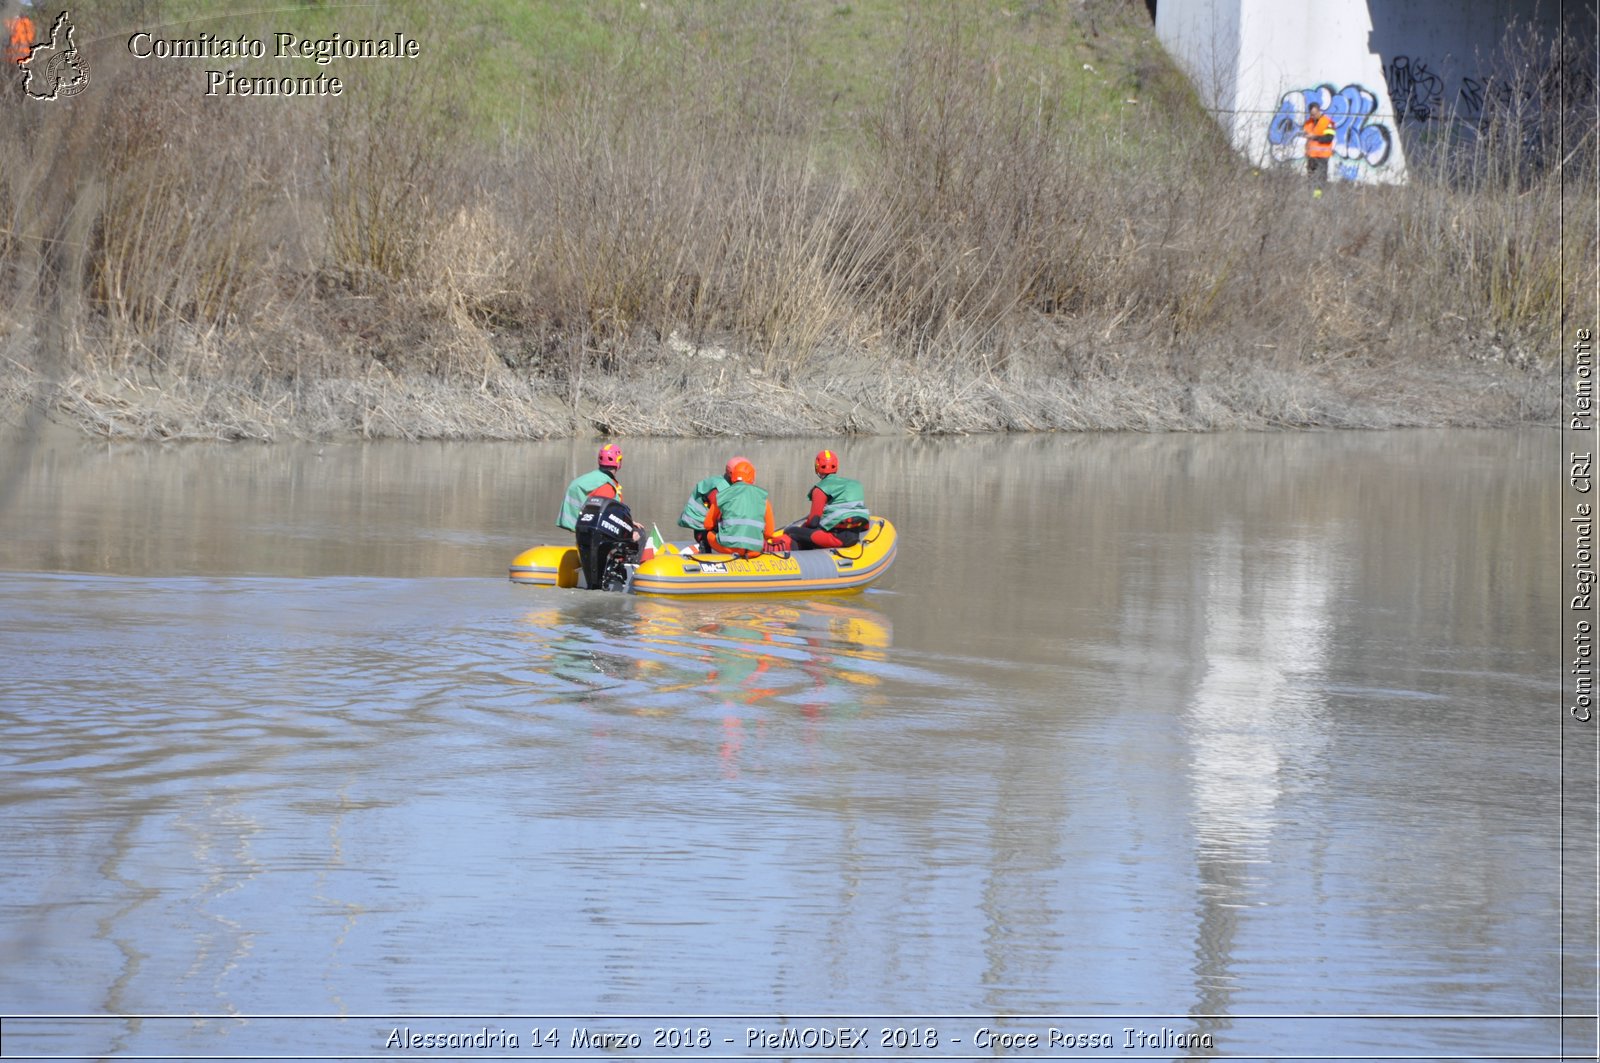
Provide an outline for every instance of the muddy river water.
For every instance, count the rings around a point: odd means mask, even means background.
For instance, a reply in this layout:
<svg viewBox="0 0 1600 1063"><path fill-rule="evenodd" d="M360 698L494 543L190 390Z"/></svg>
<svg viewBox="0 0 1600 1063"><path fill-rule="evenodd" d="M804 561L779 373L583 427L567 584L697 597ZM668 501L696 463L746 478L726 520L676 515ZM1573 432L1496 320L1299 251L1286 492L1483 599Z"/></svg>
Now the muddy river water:
<svg viewBox="0 0 1600 1063"><path fill-rule="evenodd" d="M752 457L782 519L800 513L815 449L829 444L901 535L894 569L865 594L815 599L666 600L511 585L505 569L524 546L552 540L561 487L593 462L594 443L127 447L52 437L17 444L0 465L0 1007L6 1056L190 1058L1061 1058L1554 1056L1593 1033L1559 1016L1594 1009L1593 909L1563 865L1592 863L1592 827L1563 796L1559 440L1538 430L1188 436L1104 435L948 439L625 441L624 486L637 515L669 532L690 486L737 450Z"/></svg>

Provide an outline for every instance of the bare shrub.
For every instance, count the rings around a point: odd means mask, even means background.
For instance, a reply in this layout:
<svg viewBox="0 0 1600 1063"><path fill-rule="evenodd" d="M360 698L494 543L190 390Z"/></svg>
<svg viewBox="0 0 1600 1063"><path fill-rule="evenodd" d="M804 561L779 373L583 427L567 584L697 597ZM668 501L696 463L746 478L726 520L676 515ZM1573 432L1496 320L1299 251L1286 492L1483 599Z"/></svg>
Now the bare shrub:
<svg viewBox="0 0 1600 1063"><path fill-rule="evenodd" d="M97 212L89 280L91 296L111 318L143 335L174 321L210 324L224 322L238 309L244 289L258 279L266 249L262 209L279 174L259 172L270 154L230 133L231 122L216 110L184 106L182 90L168 77L140 72L125 79L125 120L108 124L102 133L97 180L85 188L84 195L95 195Z"/></svg>
<svg viewBox="0 0 1600 1063"><path fill-rule="evenodd" d="M117 93L88 92L67 106L0 108L0 348L13 363L53 381L82 377L72 409L99 409L122 431L186 438L207 430L260 439L273 411L296 410L306 425L402 435L577 431L598 424L638 431L736 431L739 425L916 431L1405 422L1408 411L1359 383L1466 361L1528 364L1532 380L1554 316L1594 310L1595 226L1560 223L1594 207L1572 174L1594 172L1594 131L1516 102L1545 96L1512 92L1473 138L1432 161L1419 152L1408 187L1337 186L1315 202L1298 174L1256 173L1232 152L1153 43L1110 45L1142 32L1143 5L1115 0L994 10L965 4L906 5L900 53L853 85L848 108L811 61L832 17L806 5L732 5L669 0L596 9L613 43L544 84L520 130L491 146L472 123L450 62L359 66L342 98L250 112L204 106L192 85L165 85L175 66L111 72L114 57L90 57ZM1082 26L1090 47L1124 48L1087 78L1018 44L1017 23ZM197 381L180 415L144 421L111 407L148 397L117 380ZM248 393L260 399L227 425L217 404Z"/></svg>
<svg viewBox="0 0 1600 1063"><path fill-rule="evenodd" d="M1059 238L1071 239L1071 165L1058 140L1059 99L1052 85L1044 81L1022 96L1001 91L990 61L957 12L926 26L913 25L896 67L897 77L883 108L868 117L867 130L872 153L862 209L883 215L895 239L882 245L882 259L872 264L872 299L887 331L921 356L951 346L985 359L1004 346L996 331L1025 303L1060 300Z"/></svg>
<svg viewBox="0 0 1600 1063"><path fill-rule="evenodd" d="M448 85L419 65L372 69L330 105L326 143L327 173L326 206L331 257L353 283L363 283L371 276L404 281L417 275L431 235L439 230L457 207L449 178L456 145L453 132L461 120L446 91Z"/></svg>
<svg viewBox="0 0 1600 1063"><path fill-rule="evenodd" d="M675 142L668 128L594 96L583 96L546 126L545 132L517 163L520 195L515 206L524 224L523 280L533 314L552 320L573 340L567 354L580 362L591 350L603 356L603 366L614 370L623 349L645 334L659 338L692 309L694 293L679 281L693 271L687 266L697 231L713 222L704 212L703 179L709 168L703 147Z"/></svg>

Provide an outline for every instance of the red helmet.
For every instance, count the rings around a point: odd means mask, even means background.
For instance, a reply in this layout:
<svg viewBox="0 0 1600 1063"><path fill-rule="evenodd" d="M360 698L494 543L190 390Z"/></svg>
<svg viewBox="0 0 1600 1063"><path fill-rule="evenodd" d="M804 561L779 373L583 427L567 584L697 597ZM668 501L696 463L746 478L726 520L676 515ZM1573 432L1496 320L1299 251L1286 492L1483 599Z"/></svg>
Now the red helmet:
<svg viewBox="0 0 1600 1063"><path fill-rule="evenodd" d="M724 475L730 482L734 480L734 471L740 463L750 464L749 459L741 455L730 458L726 464Z"/></svg>
<svg viewBox="0 0 1600 1063"><path fill-rule="evenodd" d="M620 447L615 444L607 444L601 448L598 454L598 466L603 469L620 469L622 462L622 452Z"/></svg>
<svg viewBox="0 0 1600 1063"><path fill-rule="evenodd" d="M838 473L838 459L836 454L830 450L824 449L816 455L814 465L815 471L818 476L823 476Z"/></svg>
<svg viewBox="0 0 1600 1063"><path fill-rule="evenodd" d="M749 484L755 484L756 472L752 463L748 459L739 458L734 461L729 471L729 478L731 482L741 482Z"/></svg>

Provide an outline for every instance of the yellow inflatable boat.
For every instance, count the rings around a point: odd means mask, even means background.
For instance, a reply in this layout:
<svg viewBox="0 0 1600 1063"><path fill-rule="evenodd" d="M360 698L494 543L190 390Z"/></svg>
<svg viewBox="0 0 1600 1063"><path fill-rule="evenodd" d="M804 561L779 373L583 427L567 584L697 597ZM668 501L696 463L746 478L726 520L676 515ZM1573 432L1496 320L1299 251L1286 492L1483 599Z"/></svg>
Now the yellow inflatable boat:
<svg viewBox="0 0 1600 1063"><path fill-rule="evenodd" d="M810 550L745 559L725 554L695 553L693 547L668 545L649 560L628 565L627 591L643 595L827 594L860 591L887 572L896 554L896 530L888 520L875 516L858 545L834 550ZM575 588L584 584L576 547L547 545L529 548L512 560L509 577L515 583Z"/></svg>

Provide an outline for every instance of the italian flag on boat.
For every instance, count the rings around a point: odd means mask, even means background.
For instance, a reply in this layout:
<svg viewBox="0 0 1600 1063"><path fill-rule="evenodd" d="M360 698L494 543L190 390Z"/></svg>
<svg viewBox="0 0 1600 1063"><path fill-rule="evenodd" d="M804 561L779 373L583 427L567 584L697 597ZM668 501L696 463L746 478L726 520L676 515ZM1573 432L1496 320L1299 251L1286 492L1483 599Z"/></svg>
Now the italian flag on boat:
<svg viewBox="0 0 1600 1063"><path fill-rule="evenodd" d="M651 533L642 551L641 560L648 561L655 557L665 544L664 540L657 526L653 522Z"/></svg>

